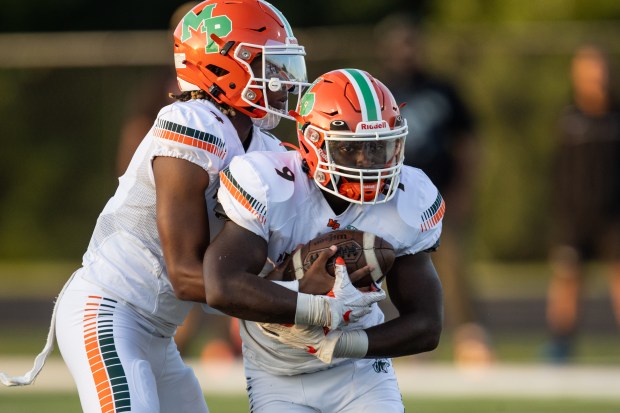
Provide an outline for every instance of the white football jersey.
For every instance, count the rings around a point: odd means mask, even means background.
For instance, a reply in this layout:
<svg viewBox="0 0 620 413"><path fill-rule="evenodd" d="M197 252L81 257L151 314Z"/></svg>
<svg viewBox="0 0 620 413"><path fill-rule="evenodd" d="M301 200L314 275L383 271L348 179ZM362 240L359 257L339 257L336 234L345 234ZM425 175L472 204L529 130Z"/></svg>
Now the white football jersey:
<svg viewBox="0 0 620 413"><path fill-rule="evenodd" d="M218 173L231 162L234 156L244 154L244 149L232 124L213 104L205 100L192 100L185 102L176 102L161 109L153 126L137 149L125 174L119 178L119 185L115 194L108 202L98 218L89 246L83 258L83 267L81 271L86 279L102 287L118 298L132 305L139 311L159 324L167 331L172 331L181 324L193 304L176 298L166 270L156 222L156 197L152 162L154 158L160 156L181 158L198 165L208 172L211 181L205 193L205 199L208 207L211 238L221 230L222 223L213 213L219 182ZM255 127L248 151L286 151L279 140Z"/></svg>
<svg viewBox="0 0 620 413"><path fill-rule="evenodd" d="M269 154L258 152L235 158L220 174L221 184L218 194L219 200L229 218L241 226L264 238L268 243L268 259L280 264L299 244L303 244L321 234L338 229L353 229L371 232L385 239L394 247L397 257L431 249L437 245L440 236L445 205L436 187L421 170L406 166L402 170L399 189L389 202L375 205L363 205L352 203L341 215L335 215L323 196L323 192L307 175L302 169L301 157L295 150L285 153ZM241 331L244 342L244 356L271 373L287 375L312 372L327 368L325 364L302 350L293 350L264 335L255 322L241 322ZM383 314L378 305L373 304L373 311L358 322L343 328L365 328L384 322Z"/></svg>

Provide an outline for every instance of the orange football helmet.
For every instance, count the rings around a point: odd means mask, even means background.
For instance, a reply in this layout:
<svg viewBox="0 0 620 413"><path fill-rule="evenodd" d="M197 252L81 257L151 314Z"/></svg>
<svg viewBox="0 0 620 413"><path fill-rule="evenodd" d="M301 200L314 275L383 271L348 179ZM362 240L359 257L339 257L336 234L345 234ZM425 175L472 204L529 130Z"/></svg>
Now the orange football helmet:
<svg viewBox="0 0 620 413"><path fill-rule="evenodd" d="M373 204L386 202L393 197L397 188L404 157L404 143L407 133L407 125L393 96L386 86L366 72L354 69L342 69L329 72L319 77L302 96L296 112L289 112L297 119L299 150L311 176L321 189L351 202L362 204Z"/></svg>
<svg viewBox="0 0 620 413"><path fill-rule="evenodd" d="M253 118L264 118L268 114L291 118L286 111L273 107L268 100L267 91L284 91L301 93L302 86L307 86L304 48L298 44L289 24L280 11L264 0L207 0L197 5L181 19L174 32L174 50L175 64L179 86L182 91L203 89L219 103L224 103ZM253 68L262 67L262 73L255 73ZM261 65L251 65L259 57Z"/></svg>

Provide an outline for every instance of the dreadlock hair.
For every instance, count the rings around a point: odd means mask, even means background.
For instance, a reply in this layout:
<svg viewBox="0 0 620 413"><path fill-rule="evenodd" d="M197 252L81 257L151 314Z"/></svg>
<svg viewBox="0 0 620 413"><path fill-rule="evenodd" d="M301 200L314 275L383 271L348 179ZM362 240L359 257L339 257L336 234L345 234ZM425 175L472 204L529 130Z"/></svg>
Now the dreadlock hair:
<svg viewBox="0 0 620 413"><path fill-rule="evenodd" d="M214 98L205 91L201 89L200 90L184 91L179 94L169 93L169 97L177 100L183 102L200 99L209 101L215 105L224 115L232 117L236 116L236 112L235 109L224 103L217 102Z"/></svg>

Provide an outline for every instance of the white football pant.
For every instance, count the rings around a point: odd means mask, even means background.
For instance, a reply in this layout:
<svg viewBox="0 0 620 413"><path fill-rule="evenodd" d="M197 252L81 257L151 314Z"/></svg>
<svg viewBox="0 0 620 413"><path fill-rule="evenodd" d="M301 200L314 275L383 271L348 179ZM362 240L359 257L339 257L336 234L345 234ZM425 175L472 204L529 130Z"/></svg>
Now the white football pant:
<svg viewBox="0 0 620 413"><path fill-rule="evenodd" d="M404 407L391 359L361 359L339 365L330 369L314 373L289 376L280 376L272 375L252 366L251 361L245 359L245 369L251 413L404 413Z"/></svg>
<svg viewBox="0 0 620 413"><path fill-rule="evenodd" d="M209 413L201 388L191 368L184 364L172 338L157 333L157 329L144 317L128 306L110 296L97 286L84 280L77 273L58 302L56 326L57 341L62 355L76 383L83 411L87 413L110 413L121 412L144 413Z"/></svg>

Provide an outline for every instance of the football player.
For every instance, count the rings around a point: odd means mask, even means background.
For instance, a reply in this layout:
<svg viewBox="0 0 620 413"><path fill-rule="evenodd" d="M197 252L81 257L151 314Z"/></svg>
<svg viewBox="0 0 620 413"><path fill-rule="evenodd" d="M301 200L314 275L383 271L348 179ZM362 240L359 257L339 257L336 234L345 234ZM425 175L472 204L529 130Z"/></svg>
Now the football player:
<svg viewBox="0 0 620 413"><path fill-rule="evenodd" d="M220 173L219 212L230 219L205 254L205 284L207 300L214 307L233 316L245 316L242 309L257 297L272 305L277 299L254 289L257 284L247 280L257 277L266 258L280 265L298 246L321 234L338 229L355 229L374 233L391 243L396 253L395 263L385 279L399 316L386 322L378 304L372 304L372 312L349 324L328 331L299 322L295 325L269 324L242 321L240 326L248 391L253 412L403 412L404 408L390 357L404 356L433 350L438 344L442 328L442 289L430 254L438 247L445 205L436 187L420 169L402 165L407 126L391 93L380 81L362 70L344 69L329 72L319 77L304 94L296 112L290 112L297 120L299 147L297 151L269 154L257 152L236 158ZM325 276L325 268L319 269L336 250L323 253L300 281L278 281L294 290L304 291L311 282L306 278ZM336 265L336 283L348 282L345 265ZM370 272L371 266L356 270Z"/></svg>
<svg viewBox="0 0 620 413"><path fill-rule="evenodd" d="M173 339L176 329L183 321L194 302L205 302L202 262L204 251L219 227L211 212L219 183L218 174L234 156L253 151L283 151L279 141L262 129L273 128L281 117L287 117L288 92L299 92L306 79L303 47L299 45L282 13L264 0L207 0L197 5L182 18L174 32L174 58L181 93L174 96L177 101L161 109L152 127L137 149L116 191L99 216L81 268L76 271L59 297L54 318L60 351L76 383L84 412L208 412L203 393L193 372L181 360ZM23 377L5 380L8 385L27 384L33 380L32 372ZM345 307L329 307L338 299L324 300L325 308L336 311ZM285 301L286 309L294 319L296 307ZM295 301L297 295L279 286L286 293L291 293L290 301Z"/></svg>

